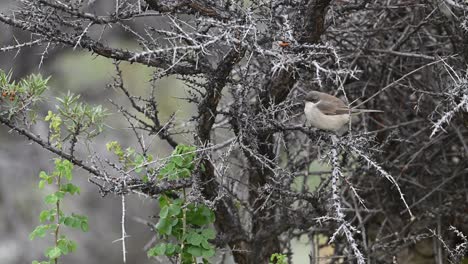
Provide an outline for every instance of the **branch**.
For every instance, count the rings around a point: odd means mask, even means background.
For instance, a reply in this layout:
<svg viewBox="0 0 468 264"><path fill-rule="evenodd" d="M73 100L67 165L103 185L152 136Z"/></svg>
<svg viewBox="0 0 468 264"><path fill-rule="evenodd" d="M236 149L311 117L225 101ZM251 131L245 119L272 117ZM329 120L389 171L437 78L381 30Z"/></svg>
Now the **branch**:
<svg viewBox="0 0 468 264"><path fill-rule="evenodd" d="M172 61L168 59L158 58L151 53L142 56L140 52L133 52L117 48L113 48L93 40L86 36L80 36L80 46L106 58L131 62L137 62L149 66L163 68L167 68L167 74L175 73L180 74L199 74L203 72L207 72L212 68L209 66L201 63L196 67L192 67L192 65L173 65ZM53 31L42 28L39 25L31 24L11 18L5 15L0 13L0 21L11 26L36 34L55 43L60 43L71 47L75 47L77 43L74 37L60 31Z"/></svg>
<svg viewBox="0 0 468 264"><path fill-rule="evenodd" d="M40 138L40 136L34 134L24 129L18 127L11 123L7 118L0 116L0 123L10 128L15 131L19 134L24 136L36 143L42 147L57 155L66 159L73 163L74 165L78 166L92 174L96 176L104 178L105 174L94 168L87 165L81 160L77 159L69 154L64 152L63 151L52 146L44 140Z"/></svg>
<svg viewBox="0 0 468 264"><path fill-rule="evenodd" d="M173 14L177 13L194 14L198 14L203 16L210 17L222 20L226 20L230 18L229 14L222 13L221 10L217 9L216 7L210 6L202 1L189 1L185 0L171 1L168 4L168 1L150 0L144 0L152 10L157 11L161 13L168 13ZM213 5L215 1L209 1L210 4Z"/></svg>

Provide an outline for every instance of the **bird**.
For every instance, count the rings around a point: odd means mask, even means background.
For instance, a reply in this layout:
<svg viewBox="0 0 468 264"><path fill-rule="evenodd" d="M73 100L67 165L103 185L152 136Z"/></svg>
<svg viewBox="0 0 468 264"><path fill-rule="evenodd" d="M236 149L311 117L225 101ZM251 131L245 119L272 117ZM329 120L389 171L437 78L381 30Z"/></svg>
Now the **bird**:
<svg viewBox="0 0 468 264"><path fill-rule="evenodd" d="M368 112L384 112L380 110L350 108L340 99L334 96L322 92L314 91L310 91L305 95L304 100L305 101L304 112L308 125L320 129L334 132L338 134L342 134L346 124L348 124L350 120L350 115L358 114Z"/></svg>

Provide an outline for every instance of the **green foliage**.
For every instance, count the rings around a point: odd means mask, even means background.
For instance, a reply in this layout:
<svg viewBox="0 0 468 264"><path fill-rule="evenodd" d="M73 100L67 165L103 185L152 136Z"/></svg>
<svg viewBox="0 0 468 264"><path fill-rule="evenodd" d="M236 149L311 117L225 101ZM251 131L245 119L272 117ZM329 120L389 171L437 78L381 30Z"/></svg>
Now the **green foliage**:
<svg viewBox="0 0 468 264"><path fill-rule="evenodd" d="M41 225L37 226L29 236L31 240L51 234L55 237L55 245L46 250L45 255L48 261L36 261L32 263L56 263L59 257L75 250L76 244L59 233L61 225L79 229L86 232L89 228L87 217L77 214L65 215L60 206L63 199L68 195L76 195L80 193L80 189L71 182L73 177L72 173L73 165L69 160L55 159L55 168L52 173L40 172L38 188L43 189L47 185L54 185L57 189L44 197L44 203L52 207L38 214ZM48 111L45 121L49 123L50 137L47 143L51 142L53 147L62 149L63 142L69 141L73 148L79 137L83 136L88 140L102 132L104 119L107 115L106 111L100 106L93 107L78 101L80 96L69 93L62 98L57 98L59 104L54 111ZM39 75L31 75L17 82L11 80L11 74L0 70L0 116L6 117L13 123L22 123L27 126L36 122L36 113L33 108L36 102L40 101L47 88L48 78L44 79Z"/></svg>
<svg viewBox="0 0 468 264"><path fill-rule="evenodd" d="M91 106L78 101L80 99L80 95L75 95L69 92L68 94L62 98L57 98L60 104L57 107L57 112L48 111L48 115L45 117L45 121L49 122L49 126L51 133L50 139L58 148L62 148L62 142L67 140L76 138L79 135L84 135L86 139L90 139L96 136L103 131L104 119L107 115L106 110L100 106L91 107ZM63 138L62 137L62 132L66 132Z"/></svg>
<svg viewBox="0 0 468 264"><path fill-rule="evenodd" d="M50 225L40 225L35 228L33 232L31 232L29 236L30 240L34 240L36 237L40 237L41 238L45 236L47 231L50 230L55 229L56 226L52 224Z"/></svg>
<svg viewBox="0 0 468 264"><path fill-rule="evenodd" d="M284 254L279 253L275 253L271 255L269 264L287 264L287 256Z"/></svg>
<svg viewBox="0 0 468 264"><path fill-rule="evenodd" d="M176 254L180 253L181 249L180 245L176 245L172 243L161 243L156 246L150 249L147 254L151 257L152 256L162 256L160 255L172 256Z"/></svg>
<svg viewBox="0 0 468 264"><path fill-rule="evenodd" d="M68 131L72 133L77 133L77 132L86 134L87 138L91 138L99 134L103 129L103 120L107 115L106 111L100 105L93 107L78 101L81 95L75 95L69 92L68 94L62 98L56 98L61 103L58 107L58 111L64 120L64 124ZM87 130L90 128L95 128L91 130Z"/></svg>
<svg viewBox="0 0 468 264"><path fill-rule="evenodd" d="M62 120L60 116L56 114L55 115L52 111L48 111L48 115L45 117L45 121L49 122L49 128L51 132L50 139L50 141L55 142L55 144L58 148L62 148L61 135L61 130Z"/></svg>
<svg viewBox="0 0 468 264"><path fill-rule="evenodd" d="M213 211L205 205L194 204L186 202L185 192L176 196L184 198L173 198L168 195L163 195L159 198L160 210L158 223L154 226L156 231L163 242L158 244L147 252L149 257L161 256L164 255L170 257L178 256L181 263L194 263L197 257L201 257L208 264L208 259L215 254L215 247L208 241L215 238L215 231L209 227L215 220L215 216ZM174 180L189 178L195 168L196 146L178 145L166 163L159 171L157 179ZM154 169L149 167L153 159L152 155L138 153L131 147L124 149L117 140L106 143L107 150L115 154L122 166L124 170L131 171L138 173L143 172L142 176L144 180L149 180L147 175L153 175Z"/></svg>
<svg viewBox="0 0 468 264"><path fill-rule="evenodd" d="M42 99L42 95L47 88L47 83L50 78L43 79L41 75L31 75L23 79L17 83L11 80L11 72L7 74L4 71L0 70L0 115L6 115L7 113L9 119L18 114L28 112L34 104ZM31 121L35 122L35 114L31 110Z"/></svg>
<svg viewBox="0 0 468 264"><path fill-rule="evenodd" d="M214 256L215 252L215 247L208 241L216 237L215 231L209 227L215 220L214 212L205 205L199 204L188 203L183 199L173 199L163 194L159 199L159 204L161 209L159 215L159 220L155 227L156 230L162 239L172 240L176 240L179 244L165 243L160 243L148 251L148 257L164 255L171 256L179 254L182 263L194 263L195 257L202 257L207 262L210 257Z"/></svg>
<svg viewBox="0 0 468 264"><path fill-rule="evenodd" d="M71 216L66 216L61 218L61 223L62 223L66 226L74 228L80 229L84 232L86 232L89 230L88 219L86 216L76 214L72 213Z"/></svg>
<svg viewBox="0 0 468 264"><path fill-rule="evenodd" d="M33 261L32 264L47 264L52 263L60 257L76 250L76 243L65 236L59 233L61 225L82 230L83 232L87 232L89 228L88 221L88 217L74 213L66 216L60 208L62 200L68 195L80 194L80 189L70 182L73 178L72 170L73 166L69 160L55 159L55 169L50 175L43 171L39 173L40 182L39 183L39 188L43 188L47 185L56 185L58 190L45 196L44 201L45 203L53 206L53 208L42 211L39 216L39 221L43 224L36 227L29 237L32 240L38 237L41 238L50 233L55 237L55 245L48 248L44 254L48 261Z"/></svg>
<svg viewBox="0 0 468 264"><path fill-rule="evenodd" d="M61 149L64 141L69 140L76 142L79 135L89 139L94 137L102 132L104 118L108 115L102 106L93 106L79 102L80 96L69 93L61 98L57 98L59 105L56 106L57 112L49 111L44 121L49 122L50 136L50 140L55 147ZM21 80L17 83L11 80L11 72L7 74L0 69L0 116L7 116L9 120L15 118L27 123L36 123L37 114L33 108L37 102L43 99L42 95L47 89L47 85L49 78L45 79L40 75L31 75Z"/></svg>
<svg viewBox="0 0 468 264"><path fill-rule="evenodd" d="M215 247L208 241L216 238L216 233L210 226L215 220L214 212L209 208L202 204L189 203L186 199L185 190L183 190L182 197L175 199L165 195L160 196L159 201L160 210L158 223L155 225L155 229L159 236L164 242L158 244L147 252L149 257L160 256L164 255L170 257L178 255L179 261L184 264L195 263L197 258L202 258L204 263L209 263L209 258L215 255ZM194 161L196 157L196 148L192 146L178 145L167 163L161 170L158 179L164 179L175 180L190 177L195 166Z"/></svg>
<svg viewBox="0 0 468 264"><path fill-rule="evenodd" d="M191 172L194 168L194 160L196 156L195 149L196 151L196 147L192 146L182 145L178 145L171 156L168 163L160 170L158 178L160 179L177 180L177 179L190 178Z"/></svg>
<svg viewBox="0 0 468 264"><path fill-rule="evenodd" d="M107 150L113 152L118 158L120 163L122 163L125 170L132 169L137 173L142 173L144 168L146 169L146 173L152 173L153 170L146 165L154 160L152 154L144 154L136 153L135 149L129 147L124 150L120 144L116 141L111 141L106 144Z"/></svg>

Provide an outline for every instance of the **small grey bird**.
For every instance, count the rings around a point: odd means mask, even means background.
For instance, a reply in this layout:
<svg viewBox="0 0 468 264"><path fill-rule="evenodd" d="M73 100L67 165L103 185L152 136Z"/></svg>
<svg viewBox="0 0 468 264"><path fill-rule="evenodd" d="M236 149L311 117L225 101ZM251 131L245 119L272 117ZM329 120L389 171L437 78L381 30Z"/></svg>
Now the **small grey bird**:
<svg viewBox="0 0 468 264"><path fill-rule="evenodd" d="M324 93L316 91L311 91L304 97L305 104L304 111L308 124L314 127L339 133L344 131L343 129L350 119L350 115L368 112L384 112L379 110L363 109L356 109L350 108L340 99L334 96Z"/></svg>

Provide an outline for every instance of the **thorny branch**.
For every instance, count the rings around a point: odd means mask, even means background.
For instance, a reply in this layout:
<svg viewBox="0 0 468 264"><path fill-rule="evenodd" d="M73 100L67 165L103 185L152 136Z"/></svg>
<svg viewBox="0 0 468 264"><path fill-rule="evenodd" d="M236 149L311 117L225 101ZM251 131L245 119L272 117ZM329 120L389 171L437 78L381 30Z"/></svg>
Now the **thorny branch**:
<svg viewBox="0 0 468 264"><path fill-rule="evenodd" d="M110 160L97 164L101 157L92 156L92 165L78 158L78 153L69 154L57 149L15 121L0 117L2 124L89 172L102 192L122 195L132 192L155 197L162 192L190 187L193 200L206 203L216 211L217 246L228 246L237 263L264 263L272 253L291 252L291 239L305 234L313 238L323 234L334 246L332 259L346 261L392 263L394 256L406 248L431 238L426 232L442 219L463 242L458 244L448 231L437 235L438 240L452 239L443 246L450 259L458 259L466 250L467 215L462 213L466 208L466 178L457 176L468 172L466 161L468 94L465 66L468 62L466 6L455 1L386 1L380 0L350 1L311 0L279 1L183 1L123 1L104 12L94 12L84 1L22 0L17 12L0 15L0 22L30 32L32 39L13 42L10 46L0 48L3 53L40 45L81 49L119 62L125 61L154 67L152 91L148 97L136 97L125 86L118 67L113 87L130 101L130 106L114 104L130 123L143 152L149 151L138 135L158 136L172 147L178 146L178 135L193 138L192 144L197 145L197 169L190 180L174 182L144 182L134 175L134 170L124 170ZM353 121L347 134L339 137L304 126L302 96L312 89L344 97L352 105L383 110L384 114L365 115ZM177 76L186 86L187 101L197 106L197 111L189 122L172 117L166 124L160 120L158 104L162 99L153 94L159 88L157 81L168 76ZM122 49L105 38L110 28L125 31L139 48ZM317 173L317 160L331 161L331 169L324 165L326 173ZM145 165L159 169L165 164L162 159ZM114 178L106 169L122 176ZM442 194L443 200L435 199L436 194Z"/></svg>

